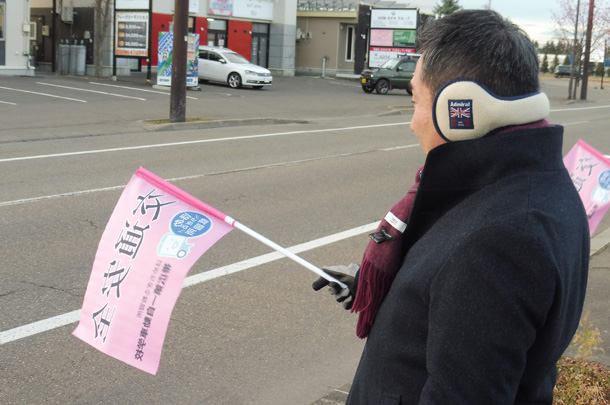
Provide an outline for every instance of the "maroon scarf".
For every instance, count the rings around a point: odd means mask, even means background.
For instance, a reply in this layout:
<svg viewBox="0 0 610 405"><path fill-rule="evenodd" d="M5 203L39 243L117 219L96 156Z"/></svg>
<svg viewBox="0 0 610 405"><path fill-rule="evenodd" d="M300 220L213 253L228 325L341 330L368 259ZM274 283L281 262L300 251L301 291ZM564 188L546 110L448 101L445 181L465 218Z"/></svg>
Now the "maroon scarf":
<svg viewBox="0 0 610 405"><path fill-rule="evenodd" d="M381 222L375 233L369 235L371 239L364 253L360 271L356 296L351 311L359 313L356 333L358 337L363 338L367 337L378 310L402 264L406 251L403 241L403 233L413 206L423 167L417 170L415 178L415 184L410 188L405 196L392 208Z"/></svg>

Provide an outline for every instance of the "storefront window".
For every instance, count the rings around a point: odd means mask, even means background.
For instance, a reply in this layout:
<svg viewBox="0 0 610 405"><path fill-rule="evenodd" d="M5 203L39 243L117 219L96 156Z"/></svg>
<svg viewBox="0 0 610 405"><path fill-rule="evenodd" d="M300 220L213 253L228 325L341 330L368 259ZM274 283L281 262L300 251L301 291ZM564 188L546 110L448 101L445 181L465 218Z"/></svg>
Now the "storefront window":
<svg viewBox="0 0 610 405"><path fill-rule="evenodd" d="M5 28L5 3L0 3L0 40L4 40L5 38L4 34Z"/></svg>
<svg viewBox="0 0 610 405"><path fill-rule="evenodd" d="M347 26L346 45L346 61L348 62L352 62L354 61L355 53L355 35L356 27L354 26Z"/></svg>
<svg viewBox="0 0 610 405"><path fill-rule="evenodd" d="M227 20L222 20L208 19L208 24L207 45L212 46L216 46L227 47L226 41L227 27Z"/></svg>

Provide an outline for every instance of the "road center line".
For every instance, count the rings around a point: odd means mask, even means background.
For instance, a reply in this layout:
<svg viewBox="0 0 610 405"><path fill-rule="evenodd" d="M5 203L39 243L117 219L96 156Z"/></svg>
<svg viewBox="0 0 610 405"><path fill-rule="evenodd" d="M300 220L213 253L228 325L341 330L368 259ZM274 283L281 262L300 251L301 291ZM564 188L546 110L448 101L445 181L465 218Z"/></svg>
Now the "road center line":
<svg viewBox="0 0 610 405"><path fill-rule="evenodd" d="M574 108L558 109L554 109L549 112L556 112L575 111L582 110L595 109L610 108L610 105L605 105L607 106L598 106L584 107Z"/></svg>
<svg viewBox="0 0 610 405"><path fill-rule="evenodd" d="M143 145L127 147L82 151L70 152L54 154L29 156L0 159L0 163L18 161L40 159L81 155L120 152L125 151L188 145L206 143L222 142L251 139L292 135L314 133L335 132L364 129L385 127L392 126L407 125L411 122L394 123L360 126L311 130L294 131L241 136L224 138L204 139L190 141L156 144Z"/></svg>
<svg viewBox="0 0 610 405"><path fill-rule="evenodd" d="M70 312L4 331L0 332L0 346L7 343L62 327L79 321L81 314L81 310L75 310ZM183 284L183 288L194 286L220 277L249 269L284 258L279 252L272 252L194 275L187 277ZM294 254L298 254L373 231L377 228L379 221L367 224L287 248ZM610 228L591 239L591 257L610 242Z"/></svg>
<svg viewBox="0 0 610 405"><path fill-rule="evenodd" d="M4 331L0 332L0 345L45 332L80 321L81 310L75 310L70 312ZM183 288L194 286L227 275L235 273L259 266L284 258L284 256L278 252L272 252L208 271L187 277L184 282ZM375 222L323 237L288 248L293 253L298 254L304 252L375 230L379 222Z"/></svg>
<svg viewBox="0 0 610 405"><path fill-rule="evenodd" d="M352 156L381 151L386 152L403 149L418 147L419 143L375 150L371 150L326 156L292 161L275 163L264 165L254 166L204 174L192 175L166 179L168 182L175 182L185 180L189 180L218 175L248 171L253 170L264 169L298 164L316 161L326 160ZM0 207L30 203L47 200L60 198L77 196L100 192L111 191L123 189L126 185L113 186L102 188L69 192L52 195L42 196L23 199L0 202Z"/></svg>

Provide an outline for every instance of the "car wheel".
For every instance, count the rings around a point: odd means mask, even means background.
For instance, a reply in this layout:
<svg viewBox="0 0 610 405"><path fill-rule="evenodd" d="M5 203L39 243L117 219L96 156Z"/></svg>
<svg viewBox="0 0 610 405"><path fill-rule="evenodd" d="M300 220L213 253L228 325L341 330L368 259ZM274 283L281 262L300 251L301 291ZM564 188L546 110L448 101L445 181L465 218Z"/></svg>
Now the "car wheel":
<svg viewBox="0 0 610 405"><path fill-rule="evenodd" d="M362 85L362 90L366 93L372 93L374 91L374 87L373 87L369 85Z"/></svg>
<svg viewBox="0 0 610 405"><path fill-rule="evenodd" d="M378 81L375 87L377 94L387 94L389 90L390 86L388 81L386 80L381 80L379 81Z"/></svg>
<svg viewBox="0 0 610 405"><path fill-rule="evenodd" d="M412 96L412 91L410 83L409 84L406 89L406 91L408 94L408 95Z"/></svg>
<svg viewBox="0 0 610 405"><path fill-rule="evenodd" d="M242 85L242 81L241 77L238 73L232 72L228 77L227 81L228 85L232 88L240 88Z"/></svg>

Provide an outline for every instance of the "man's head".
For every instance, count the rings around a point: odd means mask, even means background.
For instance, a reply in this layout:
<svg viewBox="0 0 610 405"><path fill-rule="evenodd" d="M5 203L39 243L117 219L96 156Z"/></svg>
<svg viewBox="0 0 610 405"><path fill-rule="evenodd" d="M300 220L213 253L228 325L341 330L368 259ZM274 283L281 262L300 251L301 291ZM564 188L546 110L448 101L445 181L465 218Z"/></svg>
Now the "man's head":
<svg viewBox="0 0 610 405"><path fill-rule="evenodd" d="M463 10L427 24L418 35L418 50L422 55L418 62L412 82L413 98L415 110L411 124L411 128L418 138L425 153L445 142L435 129L432 115L432 111L435 94L446 84L457 79L471 80L483 85L497 95L503 97L514 97L533 93L539 90L538 69L538 61L535 48L524 32L494 11L482 10Z"/></svg>
<svg viewBox="0 0 610 405"><path fill-rule="evenodd" d="M420 78L434 94L445 84L456 79L473 80L485 86L495 94L502 97L511 97L533 93L539 90L537 53L531 41L521 29L492 10L463 10L432 22L424 27L418 35L418 51L424 55Z"/></svg>

